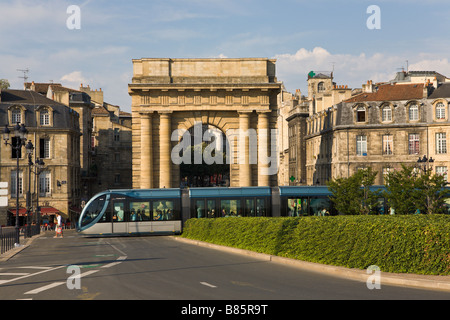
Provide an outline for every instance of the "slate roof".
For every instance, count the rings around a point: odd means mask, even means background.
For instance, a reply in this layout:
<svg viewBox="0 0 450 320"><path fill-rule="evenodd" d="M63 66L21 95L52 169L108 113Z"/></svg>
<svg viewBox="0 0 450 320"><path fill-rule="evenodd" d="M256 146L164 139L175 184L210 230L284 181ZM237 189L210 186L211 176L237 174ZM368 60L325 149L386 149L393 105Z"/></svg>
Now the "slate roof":
<svg viewBox="0 0 450 320"><path fill-rule="evenodd" d="M450 98L450 83L445 83L443 84L442 84L436 89L434 91L429 97L429 99L446 98Z"/></svg>
<svg viewBox="0 0 450 320"><path fill-rule="evenodd" d="M8 117L8 108L11 106L18 105L22 106L26 109L25 114L25 125L30 128L35 127L37 122L35 109L40 106L50 106L53 110L53 128L68 129L74 128L74 124L78 131L79 121L72 121L71 117L75 114L77 118L79 117L78 113L72 109L66 106L48 98L34 91L22 90L1 90L0 113L0 126L3 127L7 124L9 124Z"/></svg>

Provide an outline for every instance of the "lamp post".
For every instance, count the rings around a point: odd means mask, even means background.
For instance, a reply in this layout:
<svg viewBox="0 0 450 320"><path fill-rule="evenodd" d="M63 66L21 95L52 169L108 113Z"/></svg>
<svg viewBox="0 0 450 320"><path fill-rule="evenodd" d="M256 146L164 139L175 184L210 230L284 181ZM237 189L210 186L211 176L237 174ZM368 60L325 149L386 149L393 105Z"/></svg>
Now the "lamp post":
<svg viewBox="0 0 450 320"><path fill-rule="evenodd" d="M428 159L426 155L424 155L423 158L418 157L420 158L417 161L417 163L420 169L421 169L426 173L429 171L427 170L432 170L432 164L434 163L434 159L431 157ZM422 169L421 164L423 164L423 168Z"/></svg>
<svg viewBox="0 0 450 320"><path fill-rule="evenodd" d="M19 152L21 152L22 148L25 144L27 137L28 131L23 123L21 126L18 122L14 127L13 130L15 141L14 143L11 139L11 144L9 141L11 132L6 124L3 133L3 138L5 145L10 145L13 150L15 150L16 160L16 220L15 224L16 234L16 240L15 245L16 247L20 246L20 237L19 214Z"/></svg>

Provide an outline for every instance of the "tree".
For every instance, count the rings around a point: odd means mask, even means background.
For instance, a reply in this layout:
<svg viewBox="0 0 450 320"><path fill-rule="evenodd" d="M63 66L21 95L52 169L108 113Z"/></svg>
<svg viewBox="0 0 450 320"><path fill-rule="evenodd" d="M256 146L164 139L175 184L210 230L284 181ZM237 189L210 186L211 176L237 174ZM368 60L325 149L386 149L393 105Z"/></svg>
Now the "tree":
<svg viewBox="0 0 450 320"><path fill-rule="evenodd" d="M444 211L445 198L449 197L449 191L445 189L446 181L442 175L433 174L431 169L420 172L414 167L409 167L402 164L402 169L389 172L386 178L387 186L387 190L385 196L388 201L389 206L393 208L396 214L413 214L418 212L431 214L440 213Z"/></svg>
<svg viewBox="0 0 450 320"><path fill-rule="evenodd" d="M10 86L10 84L8 80L6 79L0 79L0 90L5 90L9 88Z"/></svg>
<svg viewBox="0 0 450 320"><path fill-rule="evenodd" d="M337 210L342 214L350 215L369 214L375 214L378 210L378 199L380 195L378 191L374 191L370 189L374 182L377 172L372 170L370 167L367 169L359 170L354 174L347 178L340 178L331 180L327 182L328 188L332 194L330 198L333 202Z"/></svg>

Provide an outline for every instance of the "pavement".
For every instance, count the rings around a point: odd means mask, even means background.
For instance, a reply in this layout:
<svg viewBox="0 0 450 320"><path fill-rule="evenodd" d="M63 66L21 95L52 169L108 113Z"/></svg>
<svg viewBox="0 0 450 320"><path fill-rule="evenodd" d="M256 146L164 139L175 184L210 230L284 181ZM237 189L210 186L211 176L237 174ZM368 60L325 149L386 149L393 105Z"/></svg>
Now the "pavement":
<svg viewBox="0 0 450 320"><path fill-rule="evenodd" d="M226 252L254 257L266 261L287 265L307 271L312 272L317 272L329 275L357 281L366 282L370 281L372 275L374 275L373 271L326 265L287 258L241 249L224 246L200 241L183 238L179 236L169 236L174 240L223 251ZM390 285L435 290L450 291L450 276L425 275L398 273L379 272L380 285ZM49 232L44 232L27 239L21 237L20 242L20 246L12 249L0 256L0 262L7 261L31 245L35 239L43 235L48 236Z"/></svg>

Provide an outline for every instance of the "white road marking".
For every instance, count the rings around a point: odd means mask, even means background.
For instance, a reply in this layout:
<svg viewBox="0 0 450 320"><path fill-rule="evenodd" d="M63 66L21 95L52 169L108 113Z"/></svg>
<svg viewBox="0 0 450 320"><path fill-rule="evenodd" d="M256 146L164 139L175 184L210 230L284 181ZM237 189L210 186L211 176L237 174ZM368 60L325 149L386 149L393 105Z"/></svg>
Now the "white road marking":
<svg viewBox="0 0 450 320"><path fill-rule="evenodd" d="M0 273L0 276L19 276L28 275L31 273Z"/></svg>
<svg viewBox="0 0 450 320"><path fill-rule="evenodd" d="M117 262L115 262L102 266L102 268L109 268L116 265L120 264L122 261L126 260L127 256L122 256L117 259Z"/></svg>
<svg viewBox="0 0 450 320"><path fill-rule="evenodd" d="M213 288L217 288L217 286L215 286L206 282L201 282L199 283L205 286L207 286Z"/></svg>
<svg viewBox="0 0 450 320"><path fill-rule="evenodd" d="M7 280L0 280L0 285L3 284L19 280L26 278L44 273L55 270L65 267L66 266L60 266L58 267L52 268L43 270L43 271L38 272L29 274L15 278Z"/></svg>
<svg viewBox="0 0 450 320"><path fill-rule="evenodd" d="M30 291L29 291L23 294L29 294L29 295L33 294L37 294L44 291L61 285L66 284L66 282L57 282L50 284Z"/></svg>
<svg viewBox="0 0 450 320"><path fill-rule="evenodd" d="M28 295L37 294L42 292L59 286L68 283L66 282L55 282L48 285L29 291L25 293L24 294ZM95 273L99 271L100 270L92 270L83 273L78 276L77 278L81 278Z"/></svg>

